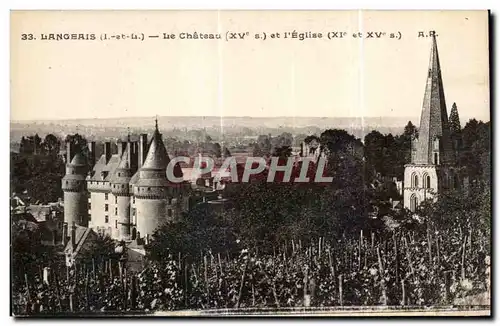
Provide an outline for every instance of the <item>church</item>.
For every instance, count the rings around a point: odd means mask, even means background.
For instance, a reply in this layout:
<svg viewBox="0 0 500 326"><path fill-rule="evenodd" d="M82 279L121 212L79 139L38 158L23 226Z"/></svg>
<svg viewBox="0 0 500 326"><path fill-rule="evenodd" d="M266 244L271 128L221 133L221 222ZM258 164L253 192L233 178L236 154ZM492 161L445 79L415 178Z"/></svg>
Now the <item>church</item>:
<svg viewBox="0 0 500 326"><path fill-rule="evenodd" d="M75 151L71 144L67 142L67 155L66 173L62 181L62 189L64 193L64 219L69 228L75 225L91 228L97 233L109 235L113 239L146 243L157 227L166 221L176 220L189 209L189 195L191 187L189 182L173 183L167 179L166 170L170 160L156 122L155 129L150 142L147 141L147 134L141 134L138 141L131 141L129 136L127 141L118 141L116 154L111 152L111 142L104 143L103 154L96 158L95 142L90 144L91 171L88 171L87 158L80 152ZM182 170L177 164L173 169L176 177L182 177Z"/></svg>
<svg viewBox="0 0 500 326"><path fill-rule="evenodd" d="M457 165L457 160L451 138L439 58L436 38L433 34L430 59L418 133L418 138L412 140L411 153L411 162L405 166L403 195L404 199L404 207L414 212L422 202L428 199L436 200L436 195L445 191L459 188L463 185L464 179Z"/></svg>

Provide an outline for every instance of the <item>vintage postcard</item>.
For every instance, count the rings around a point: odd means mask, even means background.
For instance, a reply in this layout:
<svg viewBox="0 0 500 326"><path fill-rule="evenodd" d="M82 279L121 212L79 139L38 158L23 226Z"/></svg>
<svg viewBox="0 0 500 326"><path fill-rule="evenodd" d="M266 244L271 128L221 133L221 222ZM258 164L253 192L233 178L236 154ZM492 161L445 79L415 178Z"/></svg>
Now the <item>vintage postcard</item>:
<svg viewBox="0 0 500 326"><path fill-rule="evenodd" d="M491 159L489 11L104 11L11 11L10 225L11 229L11 315L16 317L121 316L490 316L491 210Z"/></svg>

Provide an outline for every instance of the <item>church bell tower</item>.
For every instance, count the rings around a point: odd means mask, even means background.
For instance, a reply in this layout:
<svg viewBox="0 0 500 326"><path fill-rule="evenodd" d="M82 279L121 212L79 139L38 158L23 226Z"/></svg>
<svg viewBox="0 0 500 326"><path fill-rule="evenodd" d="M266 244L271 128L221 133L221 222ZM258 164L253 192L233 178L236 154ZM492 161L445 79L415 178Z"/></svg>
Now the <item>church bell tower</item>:
<svg viewBox="0 0 500 326"><path fill-rule="evenodd" d="M418 134L418 139L412 140L412 156L411 163L405 166L404 179L404 206L414 212L419 204L428 199L436 199L435 195L445 190L458 187L459 183L454 168L455 162L449 126L438 52L436 38L433 34L432 39L431 53L424 97Z"/></svg>

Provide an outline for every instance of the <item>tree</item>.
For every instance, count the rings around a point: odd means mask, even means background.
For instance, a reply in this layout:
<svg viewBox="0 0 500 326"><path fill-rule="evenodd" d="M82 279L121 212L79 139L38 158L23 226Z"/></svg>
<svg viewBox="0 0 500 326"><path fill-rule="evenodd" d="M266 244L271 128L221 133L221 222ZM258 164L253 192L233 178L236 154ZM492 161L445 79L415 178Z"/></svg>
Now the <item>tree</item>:
<svg viewBox="0 0 500 326"><path fill-rule="evenodd" d="M312 135L308 136L304 138L304 142L307 144L311 143L314 140L318 142L318 143L320 142L320 138L315 135Z"/></svg>
<svg viewBox="0 0 500 326"><path fill-rule="evenodd" d="M289 146L281 146L274 149L273 156L283 158L287 158L291 156L292 152L292 148Z"/></svg>
<svg viewBox="0 0 500 326"><path fill-rule="evenodd" d="M53 156L58 155L61 145L60 141L57 137L52 134L47 134L49 135L46 135L42 144L42 146L43 152L49 155Z"/></svg>
<svg viewBox="0 0 500 326"><path fill-rule="evenodd" d="M411 161L412 144L418 136L418 130L410 120L404 128L403 134L399 135L394 138L395 146L394 156L393 173L398 179L402 179L404 174L404 165L412 162Z"/></svg>
<svg viewBox="0 0 500 326"><path fill-rule="evenodd" d="M75 146L75 150L82 150L84 146L85 147L87 146L87 142L86 138L81 135L77 133L75 134L68 134L65 139L66 144L68 142Z"/></svg>
<svg viewBox="0 0 500 326"><path fill-rule="evenodd" d="M39 201L45 203L57 201L62 195L61 184L61 180L65 173L65 168L64 163L61 158L57 156L24 154L19 154L11 153L11 184L12 190L18 192L26 190L35 201Z"/></svg>
<svg viewBox="0 0 500 326"><path fill-rule="evenodd" d="M456 133L458 133L457 134L461 132L461 126L458 111L456 104L457 103L453 103L449 118L449 121L450 131L452 135Z"/></svg>
<svg viewBox="0 0 500 326"><path fill-rule="evenodd" d="M299 134L294 137L294 141L293 145L297 147L301 145L303 141L307 138L307 135L305 134Z"/></svg>
<svg viewBox="0 0 500 326"><path fill-rule="evenodd" d="M416 126L410 121L409 121L405 127L404 129L404 133L403 134L406 138L411 139L412 135L414 138L418 138L418 130Z"/></svg>
<svg viewBox="0 0 500 326"><path fill-rule="evenodd" d="M466 169L471 181L481 181L488 184L491 175L490 171L491 137L491 131L490 122L486 123L472 119L465 125L462 131L463 146L459 157L460 162Z"/></svg>
<svg viewBox="0 0 500 326"><path fill-rule="evenodd" d="M262 152L262 156L269 156L271 153L272 146L270 136L266 135L259 135L256 143L258 147L257 147L260 151L261 154Z"/></svg>
<svg viewBox="0 0 500 326"><path fill-rule="evenodd" d="M20 153L27 154L40 154L41 150L41 143L42 141L38 134L33 135L35 136L22 137L20 145Z"/></svg>
<svg viewBox="0 0 500 326"><path fill-rule="evenodd" d="M19 223L12 223L11 230L12 275L14 280L14 286L24 284L24 274L31 279L34 275L39 275L39 266L48 266L58 258L51 246L46 246L41 243L41 234L38 228L33 229L24 227Z"/></svg>
<svg viewBox="0 0 500 326"><path fill-rule="evenodd" d="M347 131L338 129L330 129L323 132L320 136L320 143L323 150L327 152L327 155L342 155L350 151L356 144L356 138L352 135L350 135Z"/></svg>
<svg viewBox="0 0 500 326"><path fill-rule="evenodd" d="M365 155L367 162L369 166L374 168L377 172L383 174L381 175L386 175L386 168L389 162L385 162L385 152L387 149L385 146L385 136L379 132L374 130L366 135L364 140L365 150Z"/></svg>
<svg viewBox="0 0 500 326"><path fill-rule="evenodd" d="M84 157L86 159L87 165L87 171L92 169L90 157L91 157L91 154L89 149L87 145L87 140L84 136L77 134L70 135L72 134L70 134L66 136L65 143L71 143L73 153L81 153Z"/></svg>
<svg viewBox="0 0 500 326"><path fill-rule="evenodd" d="M293 135L290 133L284 132L278 136L271 139L272 149L274 149L280 147L285 147L283 146L291 147L293 144Z"/></svg>
<svg viewBox="0 0 500 326"><path fill-rule="evenodd" d="M461 126L457 107L455 103L453 103L449 119L450 132L450 136L455 153L455 158L458 160L460 157L460 153L462 149L463 144L462 143Z"/></svg>
<svg viewBox="0 0 500 326"><path fill-rule="evenodd" d="M223 252L236 243L233 230L227 222L219 218L205 205L199 204L192 209L185 217L182 221L169 222L159 227L153 234L150 243L145 246L149 258L156 261L162 261L176 255L180 252L186 257L194 258L199 257L200 253L209 250L216 253Z"/></svg>

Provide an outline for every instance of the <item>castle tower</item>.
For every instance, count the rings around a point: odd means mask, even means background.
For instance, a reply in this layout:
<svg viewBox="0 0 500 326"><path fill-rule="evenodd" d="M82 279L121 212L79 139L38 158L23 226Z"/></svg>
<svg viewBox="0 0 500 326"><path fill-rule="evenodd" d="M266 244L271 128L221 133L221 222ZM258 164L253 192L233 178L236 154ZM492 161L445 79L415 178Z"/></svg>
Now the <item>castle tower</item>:
<svg viewBox="0 0 500 326"><path fill-rule="evenodd" d="M86 159L81 152L73 153L71 144L68 141L67 146L67 151L68 155L66 167L66 173L62 180L62 189L64 193L64 222L70 226L74 223L86 227L88 226L88 198L86 184L87 168L88 168Z"/></svg>
<svg viewBox="0 0 500 326"><path fill-rule="evenodd" d="M426 85L422 109L418 139L412 141L412 163L405 165L404 182L404 206L414 211L422 201L432 198L437 194L451 187L454 183L453 172L453 152L451 140L444 92L437 46L435 35L432 39L431 53Z"/></svg>
<svg viewBox="0 0 500 326"><path fill-rule="evenodd" d="M166 176L166 170L170 160L158 129L157 121L155 130L149 146L149 150L145 159L139 171L139 177L133 188L135 199L137 231L141 238L149 236L162 224L167 221L172 214L169 206L172 202L172 194L169 188L169 183Z"/></svg>
<svg viewBox="0 0 500 326"><path fill-rule="evenodd" d="M120 240L130 240L130 226L131 222L130 219L131 193L129 187L129 183L133 173L131 160L132 154L132 144L129 139L126 145L126 149L123 152L118 166L115 171L110 181L111 192L114 196L116 201L115 204L115 216L112 217L114 221L112 226L113 230L113 238Z"/></svg>

